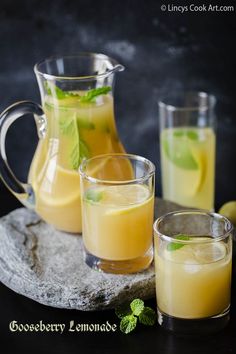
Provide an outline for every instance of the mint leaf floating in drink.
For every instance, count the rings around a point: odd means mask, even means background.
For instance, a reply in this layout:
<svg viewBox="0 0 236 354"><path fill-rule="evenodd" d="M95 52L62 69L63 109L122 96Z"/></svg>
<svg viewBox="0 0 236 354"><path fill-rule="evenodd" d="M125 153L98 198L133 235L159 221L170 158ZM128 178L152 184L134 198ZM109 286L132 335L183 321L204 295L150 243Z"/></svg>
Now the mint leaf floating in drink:
<svg viewBox="0 0 236 354"><path fill-rule="evenodd" d="M136 328L137 322L137 317L136 317L132 314L124 317L123 317L120 323L120 328L121 332L125 333L126 334L130 333L132 331Z"/></svg>
<svg viewBox="0 0 236 354"><path fill-rule="evenodd" d="M169 243L168 242L167 249L169 251L173 251L177 250L181 248L186 244L182 243L178 243L173 241ZM190 237L188 235L180 234L176 236L173 239L181 240L185 241L190 240Z"/></svg>
<svg viewBox="0 0 236 354"><path fill-rule="evenodd" d="M46 81L45 80L44 86L46 91L49 96L55 97L59 100L64 99L70 97L76 97L80 98L80 96L78 93L74 93L69 91L64 91L56 85L53 83L49 83Z"/></svg>
<svg viewBox="0 0 236 354"><path fill-rule="evenodd" d="M77 117L77 122L79 129L94 130L95 128L95 124L92 122L86 117Z"/></svg>
<svg viewBox="0 0 236 354"><path fill-rule="evenodd" d="M144 304L143 300L139 299L136 299L131 302L130 307L134 315L139 316L143 310L144 308Z"/></svg>
<svg viewBox="0 0 236 354"><path fill-rule="evenodd" d="M89 150L87 146L84 141L80 138L79 129L76 115L73 115L73 117L69 119L67 119L59 120L59 124L60 130L62 134L67 136L70 139L71 149L69 158L71 167L72 169L77 170L83 158L85 158L89 157Z"/></svg>
<svg viewBox="0 0 236 354"><path fill-rule="evenodd" d="M186 134L189 139L197 141L199 138L198 133L196 131L192 130L188 130L186 133Z"/></svg>
<svg viewBox="0 0 236 354"><path fill-rule="evenodd" d="M103 195L103 191L98 189L88 189L85 194L85 197L86 201L93 202L98 202L102 199Z"/></svg>
<svg viewBox="0 0 236 354"><path fill-rule="evenodd" d="M85 103L89 103L94 101L95 98L101 95L105 95L111 91L111 87L110 86L106 86L85 91L85 92L84 96L76 92L69 91L65 91L60 88L52 82L50 83L46 81L45 80L44 86L46 91L49 96L55 97L60 100L63 99L70 97L74 97L79 99L79 102Z"/></svg>
<svg viewBox="0 0 236 354"><path fill-rule="evenodd" d="M151 326L155 324L156 320L156 314L154 310L149 307L145 307L144 304L143 300L139 299L134 299L130 304L130 305L126 303L127 304L122 305L115 309L115 312L117 316L121 319L120 325L120 329L123 333L127 334L134 330L136 327L138 318L140 323L146 325Z"/></svg>
<svg viewBox="0 0 236 354"><path fill-rule="evenodd" d="M151 308L149 307L145 307L141 313L139 317L140 324L141 323L145 325L151 326L155 324L156 322L156 315L155 311Z"/></svg>
<svg viewBox="0 0 236 354"><path fill-rule="evenodd" d="M189 140L194 141L198 141L198 136L197 132L190 130L178 130L171 132L163 132L162 139L162 146L165 153L171 162L175 164L177 167L189 170L197 170L199 167L197 162L193 156L191 150L190 143L189 145Z"/></svg>
<svg viewBox="0 0 236 354"><path fill-rule="evenodd" d="M110 92L111 91L111 87L109 86L104 86L104 87L92 89L88 91L87 91L85 95L81 96L80 101L80 102L85 103L93 102L95 98L101 95L104 95Z"/></svg>

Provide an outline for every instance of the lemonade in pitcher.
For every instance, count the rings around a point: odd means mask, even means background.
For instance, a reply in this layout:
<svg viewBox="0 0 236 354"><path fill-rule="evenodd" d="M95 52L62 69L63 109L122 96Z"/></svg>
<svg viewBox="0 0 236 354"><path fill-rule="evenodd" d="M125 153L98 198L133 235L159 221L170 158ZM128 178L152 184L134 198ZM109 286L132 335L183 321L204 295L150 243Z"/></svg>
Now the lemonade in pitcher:
<svg viewBox="0 0 236 354"><path fill-rule="evenodd" d="M79 53L77 56L51 57L44 60L35 65L34 69L40 90L42 106L32 101L24 101L18 102L7 108L0 116L0 157L1 161L0 176L7 187L26 207L33 209L48 223L63 231L81 233L81 208L80 183L78 170L82 160L96 155L110 153L125 153L124 148L118 136L115 122L113 96L114 78L116 73L124 70L124 67L115 60L103 54L91 53ZM13 122L25 114L34 117L39 137L39 141L33 158L28 176L28 183L23 183L16 178L7 161L5 145L5 140L8 129ZM110 177L129 179L132 175L132 171L127 164L122 167L117 164L109 170Z"/></svg>
<svg viewBox="0 0 236 354"><path fill-rule="evenodd" d="M37 196L36 205L36 210L43 219L60 229L72 232L76 232L81 231L81 206L80 185L78 169L82 159L109 152L125 152L117 134L113 112L113 99L109 92L110 88L104 88L100 90L93 90L93 100L88 99L91 92L75 92L68 94L61 94L62 98L56 100L49 94L45 97L44 110L47 117L47 136L39 144L32 163L30 172L29 179Z"/></svg>

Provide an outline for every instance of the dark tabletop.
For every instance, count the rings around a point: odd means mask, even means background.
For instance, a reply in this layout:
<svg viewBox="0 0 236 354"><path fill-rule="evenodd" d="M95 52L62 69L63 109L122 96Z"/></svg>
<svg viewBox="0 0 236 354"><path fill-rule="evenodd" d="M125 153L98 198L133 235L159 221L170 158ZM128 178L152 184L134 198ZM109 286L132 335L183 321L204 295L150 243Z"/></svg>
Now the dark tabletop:
<svg viewBox="0 0 236 354"><path fill-rule="evenodd" d="M35 63L53 54L72 54L81 51L102 52L115 58L126 66L126 70L117 77L115 97L116 120L120 136L128 152L139 154L151 159L157 166L156 195L161 196L159 165L157 100L170 90L177 91L184 89L201 90L213 93L217 99L216 113L218 119L216 173L216 210L226 201L236 199L236 172L235 163L236 141L236 115L235 54L236 10L221 12L214 11L192 12L188 9L183 14L179 11L161 11L160 7L163 3L176 5L177 1L140 0L113 1L109 0L70 0L22 0L17 2L12 0L0 0L0 111L16 101L28 99L40 102L39 94L32 68ZM0 284L0 343L2 348L5 343L6 353L124 353L182 353L217 353L222 354L233 353L234 326L236 317L234 301L235 288L234 273L233 280L231 320L229 326L218 335L195 338L181 338L164 332L157 326L150 328L139 327L132 335L125 335L117 331L113 333L19 333L10 333L9 324L13 319L21 323L38 323L41 319L45 323L65 323L67 327L70 320L80 323L102 323L107 322L119 324L113 311L87 313L49 308L16 294L4 286ZM9 131L7 143L9 161L17 176L22 180L26 180L27 172L37 141L33 119L24 118ZM16 208L21 206L0 181L0 212L1 216ZM178 5L189 6L189 1L178 1ZM155 308L155 299L151 299L148 304ZM236 7L235 0L226 4ZM202 2L193 1L196 5Z"/></svg>

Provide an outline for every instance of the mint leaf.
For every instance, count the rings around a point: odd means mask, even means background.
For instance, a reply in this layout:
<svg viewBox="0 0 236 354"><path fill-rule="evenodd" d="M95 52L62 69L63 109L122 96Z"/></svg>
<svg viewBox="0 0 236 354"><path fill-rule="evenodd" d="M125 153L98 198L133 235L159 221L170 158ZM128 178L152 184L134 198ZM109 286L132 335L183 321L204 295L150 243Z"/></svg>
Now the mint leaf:
<svg viewBox="0 0 236 354"><path fill-rule="evenodd" d="M103 195L103 191L95 189L90 189L88 190L87 190L85 194L85 198L87 201L94 202L98 202L102 199Z"/></svg>
<svg viewBox="0 0 236 354"><path fill-rule="evenodd" d="M79 129L82 129L91 130L95 129L95 124L88 119L87 117L77 117L77 122Z"/></svg>
<svg viewBox="0 0 236 354"><path fill-rule="evenodd" d="M70 92L66 91L63 90L53 83L50 83L50 84L46 81L45 80L44 85L45 89L48 95L54 97L55 97L60 100L63 99L70 97L76 97L80 98L80 95L77 93Z"/></svg>
<svg viewBox="0 0 236 354"><path fill-rule="evenodd" d="M70 154L70 164L72 168L72 169L77 170L83 158L86 158L90 156L90 153L88 148L85 142L80 138L79 129L77 118L75 115L70 119L64 119L59 120L59 125L61 133L68 136L70 139L72 143L72 148Z"/></svg>
<svg viewBox="0 0 236 354"><path fill-rule="evenodd" d="M174 251L183 247L186 244L171 242L167 245L167 250L170 251ZM180 240L190 240L190 237L188 235L180 234L176 236L175 239Z"/></svg>
<svg viewBox="0 0 236 354"><path fill-rule="evenodd" d="M143 300L139 299L135 299L131 302L130 307L134 315L139 316L143 310L144 308L144 304Z"/></svg>
<svg viewBox="0 0 236 354"><path fill-rule="evenodd" d="M139 322L145 325L151 326L155 324L156 322L156 315L155 311L151 308L149 307L145 307L139 316Z"/></svg>
<svg viewBox="0 0 236 354"><path fill-rule="evenodd" d="M121 332L127 334L134 330L137 324L137 317L136 317L133 315L129 315L124 317L123 317L120 323L120 328Z"/></svg>
<svg viewBox="0 0 236 354"><path fill-rule="evenodd" d="M131 308L129 303L124 303L126 304L123 304L119 306L115 309L115 312L118 318L122 319L124 317L128 315L131 315L132 313Z"/></svg>
<svg viewBox="0 0 236 354"><path fill-rule="evenodd" d="M111 91L111 87L109 86L104 86L106 87L97 88L89 90L86 94L80 97L80 102L84 103L88 103L93 101L97 96L104 95Z"/></svg>
<svg viewBox="0 0 236 354"><path fill-rule="evenodd" d="M192 140L198 140L198 135L196 131L194 131L188 130L187 133L187 137Z"/></svg>

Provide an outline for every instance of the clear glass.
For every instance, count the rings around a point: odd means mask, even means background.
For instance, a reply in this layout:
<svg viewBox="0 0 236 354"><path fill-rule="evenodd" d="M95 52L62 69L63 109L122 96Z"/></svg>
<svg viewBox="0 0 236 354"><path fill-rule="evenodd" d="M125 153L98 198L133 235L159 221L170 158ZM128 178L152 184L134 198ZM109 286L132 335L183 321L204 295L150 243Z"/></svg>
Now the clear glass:
<svg viewBox="0 0 236 354"><path fill-rule="evenodd" d="M122 65L118 64L115 60L101 54L81 53L75 56L49 58L35 65L35 72L41 93L42 107L34 103L26 102L17 103L3 112L0 118L0 137L2 142L0 153L0 170L1 176L7 186L26 206L34 208L43 219L57 228L64 231L77 233L81 232L81 204L78 169L83 158L87 158L104 153L124 153L125 151L117 132L114 113L113 91L115 73L124 69ZM23 184L15 178L7 163L5 148L5 138L7 130L12 122L23 114L30 112L34 114L40 138L30 169L28 180L28 184Z"/></svg>
<svg viewBox="0 0 236 354"><path fill-rule="evenodd" d="M201 92L187 92L169 96L159 103L160 143L161 160L162 182L163 198L184 206L205 209L210 211L214 211L214 193L215 171L215 121L214 108L216 100L214 96Z"/></svg>
<svg viewBox="0 0 236 354"><path fill-rule="evenodd" d="M82 163L80 167L82 202L82 223L85 261L91 268L110 273L118 273L122 274L138 272L148 268L153 258L153 254L152 237L153 233L152 228L154 213L154 180L155 168L152 162L140 156L125 154L106 154L86 160Z"/></svg>
<svg viewBox="0 0 236 354"><path fill-rule="evenodd" d="M232 253L232 235L233 229L229 220L218 214L194 210L173 212L160 217L154 224L155 269L156 273L156 290L158 314L158 323L165 329L187 334L205 333L212 332L222 329L228 322L229 318L231 283Z"/></svg>

